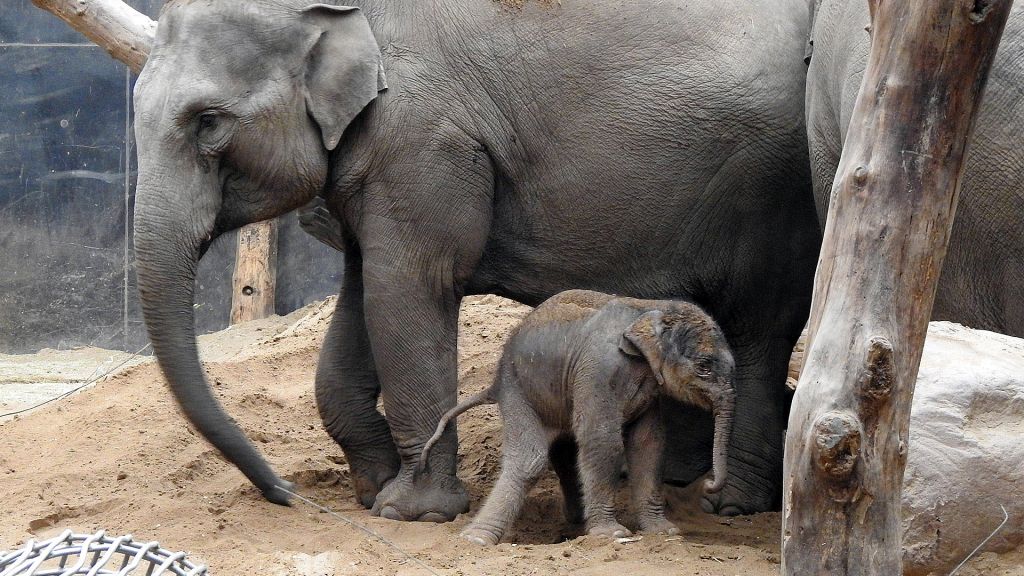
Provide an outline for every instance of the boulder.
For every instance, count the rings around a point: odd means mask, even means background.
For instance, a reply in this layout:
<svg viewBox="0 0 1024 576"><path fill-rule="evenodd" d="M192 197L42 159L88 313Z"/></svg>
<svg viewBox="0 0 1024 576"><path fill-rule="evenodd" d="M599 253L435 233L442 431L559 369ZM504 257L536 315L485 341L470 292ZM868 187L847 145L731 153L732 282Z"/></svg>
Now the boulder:
<svg viewBox="0 0 1024 576"><path fill-rule="evenodd" d="M903 482L904 576L947 575L1004 521L1003 505L1010 518L981 551L1006 552L1024 544L1024 339L969 328L950 322L930 322L912 405L908 461ZM794 389L803 367L806 338L806 329L792 354L787 384Z"/></svg>
<svg viewBox="0 0 1024 576"><path fill-rule="evenodd" d="M1005 520L1000 505L1009 513L1009 522L984 546L985 551L1005 552L1024 543L1024 340L944 322L932 322L929 328L912 407L908 462L904 478L903 502L904 550L904 573L908 576L948 573Z"/></svg>

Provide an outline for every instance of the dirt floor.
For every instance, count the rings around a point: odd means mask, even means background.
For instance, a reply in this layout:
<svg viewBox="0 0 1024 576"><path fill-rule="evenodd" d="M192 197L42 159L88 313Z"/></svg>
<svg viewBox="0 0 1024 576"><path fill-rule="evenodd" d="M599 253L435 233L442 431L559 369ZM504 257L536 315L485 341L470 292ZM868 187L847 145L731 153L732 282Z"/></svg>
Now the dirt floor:
<svg viewBox="0 0 1024 576"><path fill-rule="evenodd" d="M427 570L379 541L301 502L288 509L265 503L241 475L190 430L171 399L154 362L133 364L71 397L0 424L0 551L19 547L29 539L45 539L67 528L86 533L105 528L111 535L131 534L138 540L157 540L168 549L189 551L191 559L209 565L211 576L243 574L285 576L428 574ZM702 514L693 491L674 490L670 492L671 517L683 531L676 537L650 536L618 542L569 534L561 513L561 497L552 473L535 488L516 528L495 548L480 548L456 537L470 516L442 525L392 522L372 517L353 501L346 464L339 447L323 432L313 400L313 379L318 349L333 310L333 300L288 315L246 324L201 339L204 362L217 396L277 469L306 496L361 523L444 575L494 575L571 574L575 576L666 575L763 576L779 572L779 515L774 513L730 519ZM460 392L473 393L489 384L505 337L529 309L494 296L466 299L460 322ZM501 424L494 407L482 407L460 419L460 474L470 490L474 512L495 480L499 468ZM960 575L1021 575L1024 556L1019 552L1007 555L984 554L974 560ZM72 364L73 355L49 351L33 357L0 357L0 381L8 366L33 366L42 373L37 382L60 381L44 374ZM78 351L112 366L124 358L104 351ZM0 413L22 406L0 387ZM32 382L32 370L22 369L19 383Z"/></svg>

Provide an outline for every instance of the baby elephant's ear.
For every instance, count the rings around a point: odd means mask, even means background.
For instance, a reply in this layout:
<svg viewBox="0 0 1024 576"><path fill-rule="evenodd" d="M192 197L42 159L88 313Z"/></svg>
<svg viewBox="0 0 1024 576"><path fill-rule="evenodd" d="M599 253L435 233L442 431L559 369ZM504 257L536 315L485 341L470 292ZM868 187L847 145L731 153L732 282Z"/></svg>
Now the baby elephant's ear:
<svg viewBox="0 0 1024 576"><path fill-rule="evenodd" d="M620 341L619 348L624 354L632 356L642 356L653 366L661 362L661 354L659 344L659 339L664 329L663 313L657 310L644 313L624 332Z"/></svg>
<svg viewBox="0 0 1024 576"><path fill-rule="evenodd" d="M619 348L621 352L628 356L637 357L643 357L641 350L637 347L628 336L624 333L620 336Z"/></svg>

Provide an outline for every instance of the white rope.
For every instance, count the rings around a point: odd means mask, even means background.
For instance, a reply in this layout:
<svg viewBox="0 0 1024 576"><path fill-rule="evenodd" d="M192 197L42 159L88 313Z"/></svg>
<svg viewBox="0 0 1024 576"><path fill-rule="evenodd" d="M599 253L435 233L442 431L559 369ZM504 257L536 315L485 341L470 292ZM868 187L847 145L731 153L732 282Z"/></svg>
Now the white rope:
<svg viewBox="0 0 1024 576"><path fill-rule="evenodd" d="M404 557L418 565L435 576L441 576L432 567L403 549L395 543L369 528L366 527L343 515L317 503L303 496L280 486L275 485L276 488L323 512L328 514L365 533L375 538L386 545L400 553Z"/></svg>

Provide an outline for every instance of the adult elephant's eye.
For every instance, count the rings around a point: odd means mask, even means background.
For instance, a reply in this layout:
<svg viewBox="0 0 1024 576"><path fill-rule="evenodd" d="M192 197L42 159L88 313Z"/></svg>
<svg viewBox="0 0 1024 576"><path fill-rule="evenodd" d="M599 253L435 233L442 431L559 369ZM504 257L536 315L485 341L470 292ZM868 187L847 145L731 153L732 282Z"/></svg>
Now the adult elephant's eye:
<svg viewBox="0 0 1024 576"><path fill-rule="evenodd" d="M235 123L233 117L217 111L204 111L195 120L196 140L200 153L209 155L219 153L227 144L231 137Z"/></svg>
<svg viewBox="0 0 1024 576"><path fill-rule="evenodd" d="M217 120L217 115L211 112L200 114L197 131L201 136L204 132L208 132L216 128Z"/></svg>

